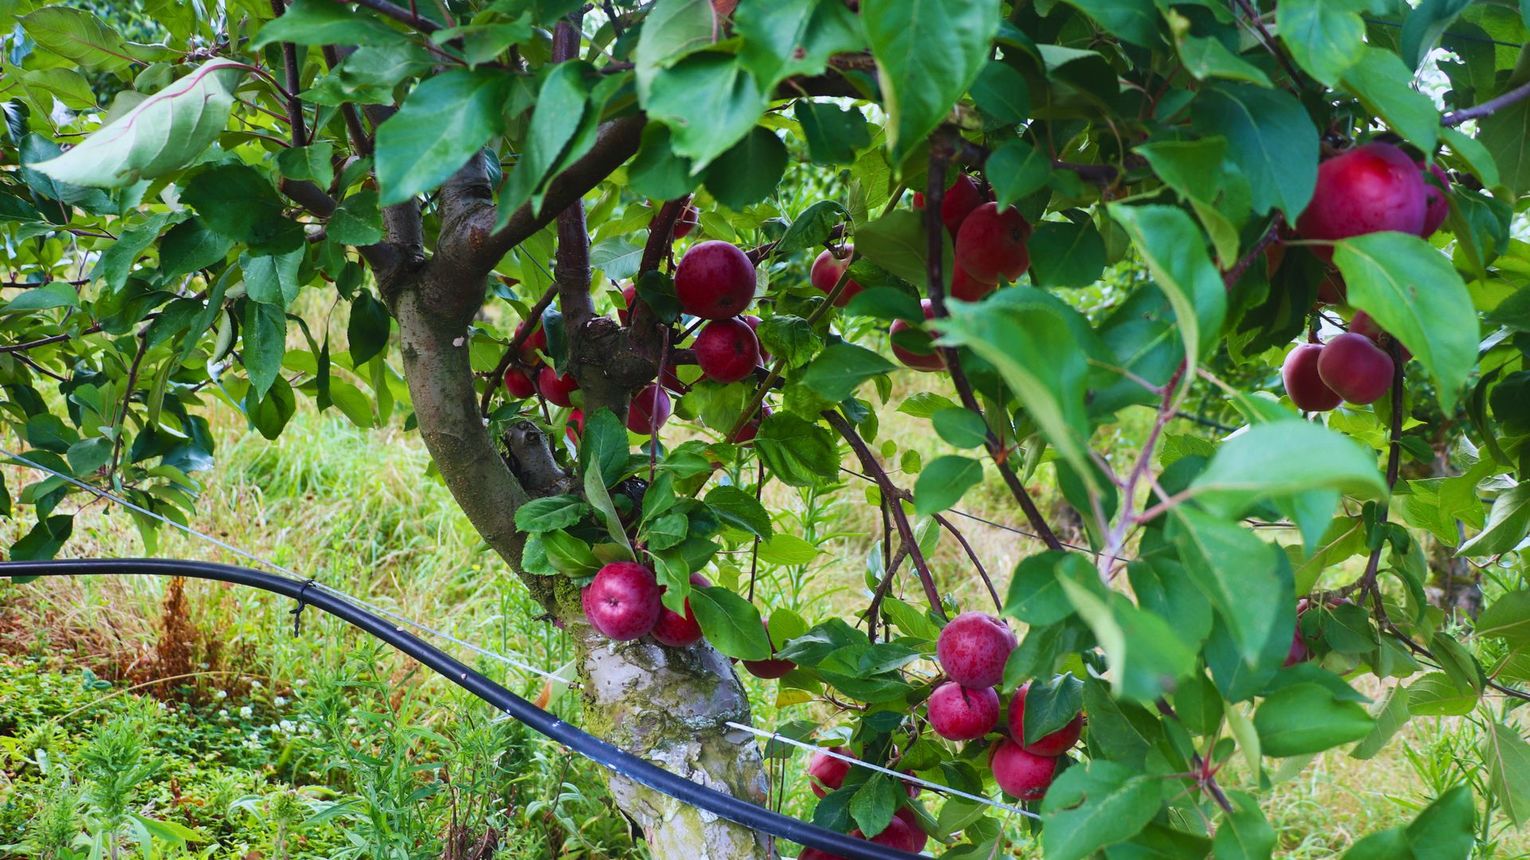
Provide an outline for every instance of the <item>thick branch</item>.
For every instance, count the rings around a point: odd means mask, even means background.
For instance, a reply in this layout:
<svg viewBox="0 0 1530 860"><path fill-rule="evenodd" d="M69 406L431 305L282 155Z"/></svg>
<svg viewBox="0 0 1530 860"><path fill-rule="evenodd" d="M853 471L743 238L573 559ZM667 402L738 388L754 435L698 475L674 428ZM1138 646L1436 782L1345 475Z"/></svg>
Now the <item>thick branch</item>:
<svg viewBox="0 0 1530 860"><path fill-rule="evenodd" d="M1442 116L1442 125L1449 127L1457 126L1467 121L1490 115L1497 111L1530 97L1530 82L1526 82L1486 102L1466 108L1449 112Z"/></svg>
<svg viewBox="0 0 1530 860"><path fill-rule="evenodd" d="M1007 463L1007 451L1003 443L989 426L971 385L964 373L957 349L949 347L940 347L941 355L963 405L985 421L985 446L1002 477L1032 527L1050 550L1062 550L1063 546L1037 507L1015 472ZM928 180L925 195L925 221L927 245L927 289L935 319L948 317L945 300L943 263L944 247L944 227L938 215L943 201L949 154L940 144L932 148L927 176Z"/></svg>
<svg viewBox="0 0 1530 860"><path fill-rule="evenodd" d="M301 90L300 69L295 46L288 41L281 44L286 85L285 103L293 146L301 147L307 144L307 136L302 106L297 94ZM285 0L271 0L270 5L276 17L282 17L286 8Z"/></svg>
<svg viewBox="0 0 1530 860"><path fill-rule="evenodd" d="M827 410L820 414L843 437L853 450L865 471L875 479L884 497L888 502L901 541L908 550L917 571L927 599L936 615L942 619L946 618L937 588L907 516L900 504L905 493L892 482L884 469L848 420L834 410Z"/></svg>

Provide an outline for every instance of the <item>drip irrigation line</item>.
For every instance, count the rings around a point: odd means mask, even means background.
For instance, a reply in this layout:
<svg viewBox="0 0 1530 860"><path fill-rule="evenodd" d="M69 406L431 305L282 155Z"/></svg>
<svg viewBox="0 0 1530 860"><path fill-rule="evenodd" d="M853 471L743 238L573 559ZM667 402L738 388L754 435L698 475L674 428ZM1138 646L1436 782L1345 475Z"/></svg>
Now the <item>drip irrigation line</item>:
<svg viewBox="0 0 1530 860"><path fill-rule="evenodd" d="M313 589L310 581L236 566L183 560L143 559L90 559L0 563L0 577L148 574L211 580L246 586L284 596L334 616L387 643L521 723L623 777L745 827L797 843L858 860L917 860L921 855L891 849L789 817L691 781L587 733L513 693L404 628L321 589Z"/></svg>

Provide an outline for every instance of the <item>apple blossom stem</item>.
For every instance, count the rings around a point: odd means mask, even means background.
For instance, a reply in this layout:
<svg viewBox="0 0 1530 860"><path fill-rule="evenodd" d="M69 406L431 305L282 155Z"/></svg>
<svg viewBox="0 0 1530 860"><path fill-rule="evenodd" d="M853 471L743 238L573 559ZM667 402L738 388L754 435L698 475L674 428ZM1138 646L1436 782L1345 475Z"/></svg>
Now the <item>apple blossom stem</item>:
<svg viewBox="0 0 1530 860"><path fill-rule="evenodd" d="M1050 550L1061 551L1063 545L1044 518L1015 472L1006 462L1008 451L990 426L961 365L958 351L951 347L940 347L940 353L963 405L983 420L985 428L985 446L1005 483L1018 503L1031 526ZM926 259L927 291L935 320L948 317L945 301L943 262L944 247L943 226L940 212L945 192L945 180L951 154L949 144L938 140L932 147L927 175L924 212L926 236Z"/></svg>
<svg viewBox="0 0 1530 860"><path fill-rule="evenodd" d="M908 549L933 612L943 621L946 617L939 594L925 558L919 546L908 518L900 505L904 492L893 483L882 466L852 425L837 411L832 409L823 411L822 416L848 443L857 456L866 472L875 478L884 498L888 500L894 521L904 546Z"/></svg>
<svg viewBox="0 0 1530 860"><path fill-rule="evenodd" d="M481 399L480 410L482 415L487 416L494 391L499 385L504 375L516 361L524 345L538 327L542 315L556 297L558 289L555 284L546 290L529 311L525 320L519 330L513 336L495 369L491 374L487 385Z"/></svg>

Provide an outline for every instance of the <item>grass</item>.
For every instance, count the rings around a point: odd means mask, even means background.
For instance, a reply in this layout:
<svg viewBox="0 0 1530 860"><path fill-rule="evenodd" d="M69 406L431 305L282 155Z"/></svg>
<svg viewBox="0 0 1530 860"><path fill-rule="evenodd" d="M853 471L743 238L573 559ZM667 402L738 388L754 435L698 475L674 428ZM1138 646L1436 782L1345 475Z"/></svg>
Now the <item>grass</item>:
<svg viewBox="0 0 1530 860"><path fill-rule="evenodd" d="M306 613L302 635L293 637L290 603L235 587L134 577L103 577L0 586L0 847L0 857L48 856L41 846L99 837L104 799L78 796L92 773L119 781L129 810L194 831L184 850L164 857L374 857L589 858L642 856L624 819L610 814L610 802L596 768L491 712L449 684L318 613ZM394 428L363 432L337 418L302 411L279 441L269 443L223 416L217 472L208 478L195 525L222 540L489 649L522 655L535 666L563 667L570 655L559 632L539 621L521 586L476 537L441 485L428 475L428 460L416 437ZM1421 775L1445 767L1473 729L1461 719L1417 720L1378 757L1363 763L1332 752L1276 785L1266 805L1287 858L1330 858L1364 834L1406 822L1437 788ZM811 566L768 571L757 592L766 606L789 606L816 620L864 602L864 561L880 539L881 521L859 481L850 477L838 493L826 494L771 488L773 504L800 519L797 532L826 550ZM72 556L142 555L142 542L127 515L90 503L65 553ZM1037 546L1015 532L967 521L962 527L1003 593L1013 563ZM966 607L986 608L990 600L954 541L946 538L932 558L937 580ZM500 663L474 658L491 677L579 722L577 697ZM748 678L760 726L804 717L832 725L832 713L778 699L774 684ZM907 417L888 411L877 443L895 440L928 460L938 446ZM157 555L238 563L238 557L165 529ZM1014 515L993 477L962 503L973 513L1007 525ZM780 777L783 811L805 817L812 807L798 756ZM120 748L101 765L101 751L135 737L142 741L137 760ZM1530 843L1512 834L1494 856L1524 856ZM1223 781L1234 788L1247 781L1230 769ZM33 478L11 473L13 488ZM895 464L903 449L882 453ZM182 676L151 689L156 678Z"/></svg>

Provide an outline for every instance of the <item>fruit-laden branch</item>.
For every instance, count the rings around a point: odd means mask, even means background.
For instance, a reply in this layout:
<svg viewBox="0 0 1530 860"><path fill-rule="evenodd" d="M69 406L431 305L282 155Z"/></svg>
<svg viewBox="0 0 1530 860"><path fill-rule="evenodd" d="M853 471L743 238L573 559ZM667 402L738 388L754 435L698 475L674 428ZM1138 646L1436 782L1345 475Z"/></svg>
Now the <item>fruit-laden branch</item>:
<svg viewBox="0 0 1530 860"><path fill-rule="evenodd" d="M1008 451L989 425L961 364L958 351L951 347L940 347L940 353L963 405L984 420L985 446L1002 477L1033 529L1051 550L1062 550L1063 546L1037 507L1016 473L1006 462ZM940 214L945 192L945 180L951 152L947 146L938 142L932 146L927 176L924 215L927 245L926 256L927 290L934 316L937 320L948 316L945 300L943 261L944 249L943 224Z"/></svg>
<svg viewBox="0 0 1530 860"><path fill-rule="evenodd" d="M481 399L480 409L484 417L488 415L493 395L530 338L536 330L544 313L558 295L558 287L556 283L549 287L529 310L523 323L514 333L499 362L489 376L489 380Z"/></svg>
<svg viewBox="0 0 1530 860"><path fill-rule="evenodd" d="M1530 82L1526 82L1486 102L1466 108L1448 112L1442 116L1442 125L1449 127L1457 126L1467 121L1490 115L1497 111L1530 97Z"/></svg>
<svg viewBox="0 0 1530 860"><path fill-rule="evenodd" d="M937 588L908 518L901 505L906 493L895 485L852 425L836 411L831 409L821 413L824 418L848 443L856 455L866 473L874 478L883 496L887 499L900 540L909 553L933 612L942 620L946 618Z"/></svg>

